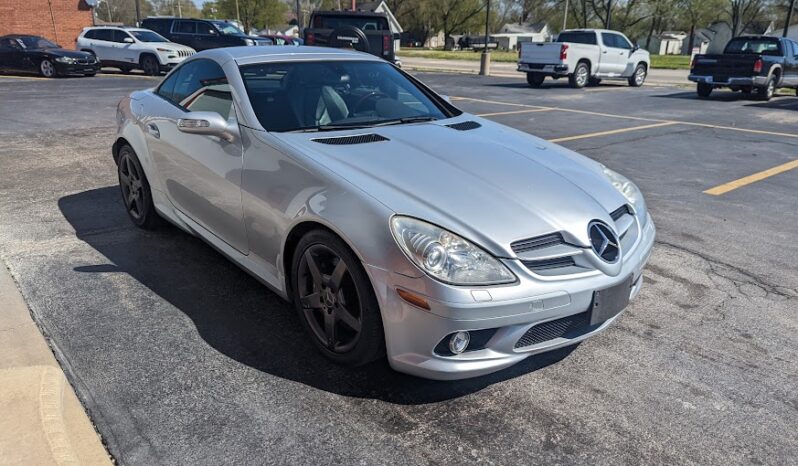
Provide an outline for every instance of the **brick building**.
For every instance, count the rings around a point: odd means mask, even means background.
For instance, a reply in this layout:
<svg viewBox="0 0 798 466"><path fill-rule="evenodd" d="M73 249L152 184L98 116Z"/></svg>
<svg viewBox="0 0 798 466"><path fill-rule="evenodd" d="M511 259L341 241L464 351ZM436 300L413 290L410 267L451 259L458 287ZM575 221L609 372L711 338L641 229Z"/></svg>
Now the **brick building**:
<svg viewBox="0 0 798 466"><path fill-rule="evenodd" d="M92 25L92 11L85 0L0 0L0 35L11 34L30 34L42 36L61 45L66 48L74 48L76 39L83 28Z"/></svg>

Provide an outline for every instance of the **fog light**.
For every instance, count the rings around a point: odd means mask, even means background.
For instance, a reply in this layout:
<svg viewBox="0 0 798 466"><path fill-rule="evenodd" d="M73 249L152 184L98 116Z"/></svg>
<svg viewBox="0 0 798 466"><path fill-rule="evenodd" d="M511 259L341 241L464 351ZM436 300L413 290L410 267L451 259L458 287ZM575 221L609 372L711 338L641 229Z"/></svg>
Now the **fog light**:
<svg viewBox="0 0 798 466"><path fill-rule="evenodd" d="M459 354L463 352L467 348L470 341L470 336L468 332L462 332L462 331L454 334L450 337L449 346L450 351L454 354Z"/></svg>

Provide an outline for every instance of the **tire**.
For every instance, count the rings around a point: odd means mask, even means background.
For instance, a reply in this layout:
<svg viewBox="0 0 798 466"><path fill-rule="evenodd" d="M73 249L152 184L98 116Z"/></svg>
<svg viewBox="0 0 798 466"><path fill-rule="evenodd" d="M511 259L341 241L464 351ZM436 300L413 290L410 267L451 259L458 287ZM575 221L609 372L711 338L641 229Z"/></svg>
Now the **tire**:
<svg viewBox="0 0 798 466"><path fill-rule="evenodd" d="M526 75L527 81L530 86L534 88L539 88L545 79L545 75L538 73L528 72Z"/></svg>
<svg viewBox="0 0 798 466"><path fill-rule="evenodd" d="M384 335L379 307L373 288L360 261L346 244L338 237L326 230L313 230L305 235L298 243L294 252L291 269L293 302L303 326L319 351L335 363L352 367L362 365L384 356Z"/></svg>
<svg viewBox="0 0 798 466"><path fill-rule="evenodd" d="M160 76L160 66L156 58L150 55L144 55L140 60L140 65L145 74L149 76Z"/></svg>
<svg viewBox="0 0 798 466"><path fill-rule="evenodd" d="M585 62L579 62L574 70L574 72L570 74L568 78L570 87L578 89L585 87L589 79L590 75L590 70Z"/></svg>
<svg viewBox="0 0 798 466"><path fill-rule="evenodd" d="M162 225L163 221L155 209L153 202L151 190L144 171L136 154L129 145L121 145L118 154L118 175L123 201L129 217L135 226L147 230L154 229Z"/></svg>
<svg viewBox="0 0 798 466"><path fill-rule="evenodd" d="M704 98L708 98L711 94L713 89L712 85L704 83L698 83L697 86L697 93L699 97Z"/></svg>
<svg viewBox="0 0 798 466"><path fill-rule="evenodd" d="M629 86L634 87L641 87L644 83L646 79L647 75L647 70L644 64L641 63L637 65L632 76L629 77L628 82Z"/></svg>
<svg viewBox="0 0 798 466"><path fill-rule="evenodd" d="M593 87L600 85L600 83L603 81L599 78L593 77L589 77L587 85Z"/></svg>
<svg viewBox="0 0 798 466"><path fill-rule="evenodd" d="M766 86L762 87L758 87L755 89L756 95L759 100L768 101L774 96L776 89L777 76L773 75L768 79Z"/></svg>
<svg viewBox="0 0 798 466"><path fill-rule="evenodd" d="M57 72L53 63L48 59L43 59L40 63L39 70L41 75L46 78L53 78L57 77Z"/></svg>

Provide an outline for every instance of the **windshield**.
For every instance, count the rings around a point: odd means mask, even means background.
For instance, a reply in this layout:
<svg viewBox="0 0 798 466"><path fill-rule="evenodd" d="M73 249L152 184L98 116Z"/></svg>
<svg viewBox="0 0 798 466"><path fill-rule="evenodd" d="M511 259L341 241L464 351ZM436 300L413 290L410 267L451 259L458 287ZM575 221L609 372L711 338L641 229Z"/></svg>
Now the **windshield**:
<svg viewBox="0 0 798 466"><path fill-rule="evenodd" d="M335 16L330 16L316 15L313 20L313 27L324 29L336 29L346 27L354 27L366 31L372 30L373 31L379 30L381 31L388 30L388 24L386 19L382 17L375 17L371 16L367 17Z"/></svg>
<svg viewBox="0 0 798 466"><path fill-rule="evenodd" d="M23 48L28 49L40 49L55 48L59 48L59 46L41 37L28 36L26 37L19 37L15 39Z"/></svg>
<svg viewBox="0 0 798 466"><path fill-rule="evenodd" d="M253 110L264 129L277 132L296 131L319 131L406 123L447 118L454 115L454 111L446 107L431 93L420 87L388 63L360 61L318 61L306 62L264 63L239 67L241 72Z"/></svg>
<svg viewBox="0 0 798 466"><path fill-rule="evenodd" d="M781 55L781 47L778 39L772 38L748 38L742 37L733 39L728 43L724 51L725 54L750 54L773 55Z"/></svg>
<svg viewBox="0 0 798 466"><path fill-rule="evenodd" d="M245 35L241 30L237 28L234 24L220 21L215 21L217 22L213 22L214 26L218 29L221 34L228 35Z"/></svg>
<svg viewBox="0 0 798 466"><path fill-rule="evenodd" d="M138 40L142 42L168 42L168 40L162 36L152 31L142 30L130 30L126 32L128 32L132 35Z"/></svg>

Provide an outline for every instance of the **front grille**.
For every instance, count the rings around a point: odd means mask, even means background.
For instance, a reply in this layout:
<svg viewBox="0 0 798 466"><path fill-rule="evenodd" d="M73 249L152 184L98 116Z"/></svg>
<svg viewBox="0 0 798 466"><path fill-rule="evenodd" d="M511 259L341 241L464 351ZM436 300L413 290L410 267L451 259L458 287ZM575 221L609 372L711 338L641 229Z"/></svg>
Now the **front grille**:
<svg viewBox="0 0 798 466"><path fill-rule="evenodd" d="M447 127L461 131L476 129L482 126L478 122L472 121L466 121L462 122L446 125Z"/></svg>
<svg viewBox="0 0 798 466"><path fill-rule="evenodd" d="M518 340L514 346L516 349L535 345L558 338L564 338L575 337L585 333L589 328L590 319L588 311L583 313L572 315L533 326Z"/></svg>
<svg viewBox="0 0 798 466"><path fill-rule="evenodd" d="M627 214L631 215L632 214L628 206L629 205L623 205L611 213L610 214L611 218L615 221L619 220L622 216Z"/></svg>
<svg viewBox="0 0 798 466"><path fill-rule="evenodd" d="M193 55L194 53L194 52L187 50L178 50L178 56L181 57L188 57Z"/></svg>
<svg viewBox="0 0 798 466"><path fill-rule="evenodd" d="M388 138L374 133L368 133L370 134L365 134L328 138L322 138L312 139L314 142L333 145L346 145L359 144L388 141Z"/></svg>
<svg viewBox="0 0 798 466"><path fill-rule="evenodd" d="M571 255L566 257L560 257L552 259L521 261L524 266L533 271L547 270L566 267L574 266L576 265Z"/></svg>
<svg viewBox="0 0 798 466"><path fill-rule="evenodd" d="M565 243L561 233L558 232L533 238L511 242L511 249L517 254L526 251L554 246Z"/></svg>

